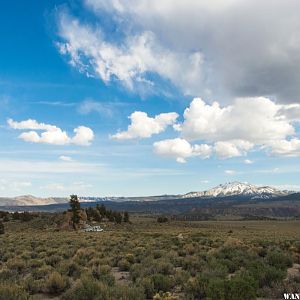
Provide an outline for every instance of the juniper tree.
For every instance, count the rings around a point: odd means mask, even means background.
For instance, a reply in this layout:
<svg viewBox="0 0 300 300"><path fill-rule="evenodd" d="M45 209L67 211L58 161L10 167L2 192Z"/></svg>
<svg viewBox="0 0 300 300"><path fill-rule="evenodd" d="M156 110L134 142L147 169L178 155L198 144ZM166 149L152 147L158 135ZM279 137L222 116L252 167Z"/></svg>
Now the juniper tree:
<svg viewBox="0 0 300 300"><path fill-rule="evenodd" d="M115 214L114 218L116 223L119 224L122 222L122 216L120 212L115 212Z"/></svg>
<svg viewBox="0 0 300 300"><path fill-rule="evenodd" d="M0 234L4 234L4 226L2 222L0 220Z"/></svg>
<svg viewBox="0 0 300 300"><path fill-rule="evenodd" d="M129 222L129 215L127 211L124 212L123 221L125 222Z"/></svg>
<svg viewBox="0 0 300 300"><path fill-rule="evenodd" d="M69 202L72 214L71 221L72 219L73 228L76 229L76 225L79 224L80 218L80 209L81 209L79 200L78 199L77 195L72 195L70 196L70 200Z"/></svg>

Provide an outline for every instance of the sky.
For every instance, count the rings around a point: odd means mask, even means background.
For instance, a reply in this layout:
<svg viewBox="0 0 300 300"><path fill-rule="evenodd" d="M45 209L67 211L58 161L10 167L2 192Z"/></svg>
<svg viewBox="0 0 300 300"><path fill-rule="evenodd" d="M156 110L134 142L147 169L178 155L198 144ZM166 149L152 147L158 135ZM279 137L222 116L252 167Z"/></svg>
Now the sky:
<svg viewBox="0 0 300 300"><path fill-rule="evenodd" d="M82 0L64 1L60 0L28 1L15 0L3 2L0 15L0 196L14 196L28 194L44 197L77 194L83 196L133 196L175 194L204 190L225 182L238 181L261 185L269 185L288 190L300 190L300 32L300 1L219 0L201 1L185 0Z"/></svg>

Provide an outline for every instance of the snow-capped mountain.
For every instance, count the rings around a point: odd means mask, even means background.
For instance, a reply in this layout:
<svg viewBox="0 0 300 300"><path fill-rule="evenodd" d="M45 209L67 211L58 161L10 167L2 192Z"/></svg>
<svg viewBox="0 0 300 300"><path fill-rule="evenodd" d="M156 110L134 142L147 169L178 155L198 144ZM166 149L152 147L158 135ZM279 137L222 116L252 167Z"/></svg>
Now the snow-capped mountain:
<svg viewBox="0 0 300 300"><path fill-rule="evenodd" d="M282 191L272 187L268 186L256 186L248 183L234 182L228 182L230 183L221 184L209 190L204 191L200 192L191 192L186 194L182 196L183 198L204 197L219 197L237 195L241 195L252 196L252 198L267 198L287 195L291 192L286 191Z"/></svg>

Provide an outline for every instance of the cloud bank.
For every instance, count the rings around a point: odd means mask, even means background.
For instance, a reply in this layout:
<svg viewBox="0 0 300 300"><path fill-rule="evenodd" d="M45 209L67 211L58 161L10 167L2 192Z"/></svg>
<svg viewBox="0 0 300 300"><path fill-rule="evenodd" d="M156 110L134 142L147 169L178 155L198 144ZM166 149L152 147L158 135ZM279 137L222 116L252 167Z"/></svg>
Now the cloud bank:
<svg viewBox="0 0 300 300"><path fill-rule="evenodd" d="M299 102L300 86L300 20L299 16L300 4L298 0L283 1L279 0L253 1L222 0L202 1L188 0L184 1L176 0L128 0L122 1L84 0L86 9L93 12L96 17L87 24L65 13L59 13L59 49L61 53L68 56L72 65L88 75L97 77L107 83L115 78L133 90L136 82L150 83L151 79L148 73L153 73L169 81L183 92L194 96L199 95L203 97L210 95L218 98L227 97L248 97L272 95L282 102ZM105 26L100 22L106 15L112 24Z"/></svg>

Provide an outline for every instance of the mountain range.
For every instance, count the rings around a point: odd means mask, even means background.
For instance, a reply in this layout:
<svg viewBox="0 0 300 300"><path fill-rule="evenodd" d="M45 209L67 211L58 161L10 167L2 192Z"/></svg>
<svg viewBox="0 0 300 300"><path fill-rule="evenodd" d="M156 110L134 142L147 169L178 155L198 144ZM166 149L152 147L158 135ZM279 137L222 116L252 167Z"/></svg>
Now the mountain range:
<svg viewBox="0 0 300 300"><path fill-rule="evenodd" d="M102 202L106 201L115 202L138 201L142 202L151 201L156 201L176 199L199 198L217 198L231 196L246 196L252 199L266 199L284 196L294 193L289 191L284 191L268 186L257 186L252 184L239 182L228 182L230 183L221 184L211 189L198 192L190 192L183 195L163 195L159 196L137 197L80 197L80 202ZM30 195L20 196L11 198L7 197L0 197L0 206L35 206L40 205L63 204L68 202L68 198L58 197L41 198Z"/></svg>
<svg viewBox="0 0 300 300"><path fill-rule="evenodd" d="M294 192L288 191L284 191L268 186L258 186L251 184L247 183L235 182L228 182L230 183L221 184L211 189L205 191L197 192L191 192L186 194L181 197L184 198L207 197L220 197L238 195L244 195L251 196L257 198L268 198L272 197L285 196Z"/></svg>

